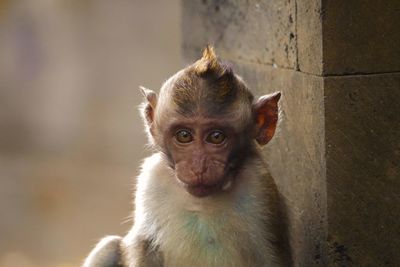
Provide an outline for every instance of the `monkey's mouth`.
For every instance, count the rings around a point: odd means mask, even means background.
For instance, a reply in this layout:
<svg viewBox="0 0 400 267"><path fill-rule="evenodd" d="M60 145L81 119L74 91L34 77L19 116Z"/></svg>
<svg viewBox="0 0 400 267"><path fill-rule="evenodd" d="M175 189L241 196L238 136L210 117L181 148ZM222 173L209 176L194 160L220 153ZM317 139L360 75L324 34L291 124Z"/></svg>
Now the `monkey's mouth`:
<svg viewBox="0 0 400 267"><path fill-rule="evenodd" d="M228 191L232 186L232 182L231 180L227 180L217 184L211 185L202 184L192 185L186 185L186 190L192 195L198 197L205 197L210 195L219 191Z"/></svg>
<svg viewBox="0 0 400 267"><path fill-rule="evenodd" d="M220 186L218 185L211 185L200 184L196 185L188 186L186 188L189 193L197 197L204 197L208 196L212 194L220 188Z"/></svg>

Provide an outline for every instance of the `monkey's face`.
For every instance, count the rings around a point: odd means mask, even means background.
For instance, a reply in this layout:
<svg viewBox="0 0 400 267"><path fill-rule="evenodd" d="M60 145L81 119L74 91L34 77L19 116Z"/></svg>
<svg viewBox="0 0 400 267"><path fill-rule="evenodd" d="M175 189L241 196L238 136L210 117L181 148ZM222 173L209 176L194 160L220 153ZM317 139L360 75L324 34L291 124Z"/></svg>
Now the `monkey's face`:
<svg viewBox="0 0 400 267"><path fill-rule="evenodd" d="M261 145L267 144L274 134L278 118L278 102L280 98L280 92L260 97L255 103L252 94L239 76L235 75L230 67L219 62L212 47L208 47L204 50L203 57L190 66L180 71L165 82L160 91L160 96L148 89L141 88L146 101L142 106L142 113L151 144L164 153L167 157L176 177L190 194L199 197L204 197L223 190L228 190L236 173L245 159L254 151L254 139Z"/></svg>
<svg viewBox="0 0 400 267"><path fill-rule="evenodd" d="M234 128L227 123L220 119L216 119L199 116L192 118L178 118L176 122L169 125L164 143L167 144L168 154L172 166L175 170L176 177L181 183L184 188L191 194L197 197L203 197L217 192L228 187L231 181L229 175L234 164L231 158L232 153L237 150L238 142Z"/></svg>

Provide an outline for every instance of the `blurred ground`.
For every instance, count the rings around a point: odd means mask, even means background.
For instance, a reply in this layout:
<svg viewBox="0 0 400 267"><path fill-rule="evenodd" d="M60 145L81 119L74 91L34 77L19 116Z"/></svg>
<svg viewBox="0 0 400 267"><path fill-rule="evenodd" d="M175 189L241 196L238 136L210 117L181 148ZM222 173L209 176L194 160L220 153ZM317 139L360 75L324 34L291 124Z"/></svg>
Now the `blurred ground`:
<svg viewBox="0 0 400 267"><path fill-rule="evenodd" d="M144 148L145 138L137 109L141 99L138 89L139 84L158 90L162 82L182 66L180 55L180 8L178 0L171 1L85 0L8 0L0 0L0 267L57 267L78 266L97 240L107 234L124 234L130 227L129 217L131 209L132 179L137 173L141 159L148 153Z"/></svg>

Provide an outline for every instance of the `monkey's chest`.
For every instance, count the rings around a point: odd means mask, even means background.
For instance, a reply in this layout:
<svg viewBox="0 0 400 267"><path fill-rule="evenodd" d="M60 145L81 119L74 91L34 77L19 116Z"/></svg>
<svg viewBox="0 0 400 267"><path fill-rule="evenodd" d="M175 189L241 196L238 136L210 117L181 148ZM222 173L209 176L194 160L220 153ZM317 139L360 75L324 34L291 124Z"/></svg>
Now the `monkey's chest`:
<svg viewBox="0 0 400 267"><path fill-rule="evenodd" d="M165 267L185 266L202 267L208 267L217 266L221 267L228 266L232 267L237 266L263 266L265 261L259 252L263 243L256 240L262 239L253 224L251 228L249 223L222 214L211 218L202 216L192 212L184 212L176 221L169 225L168 229L162 229L161 232L163 241L160 248L164 256L164 263Z"/></svg>

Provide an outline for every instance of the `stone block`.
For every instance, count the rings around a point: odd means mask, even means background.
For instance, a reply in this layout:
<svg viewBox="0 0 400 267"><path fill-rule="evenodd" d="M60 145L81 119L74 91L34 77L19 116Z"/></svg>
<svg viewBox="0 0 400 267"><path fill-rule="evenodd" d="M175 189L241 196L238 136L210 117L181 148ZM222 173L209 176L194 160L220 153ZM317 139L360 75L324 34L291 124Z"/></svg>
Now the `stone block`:
<svg viewBox="0 0 400 267"><path fill-rule="evenodd" d="M325 123L326 149L327 203L329 223L328 228L328 239L331 251L332 266L397 266L400 262L400 256L398 252L400 231L400 115L400 74L383 74L379 75L368 75L325 78Z"/></svg>
<svg viewBox="0 0 400 267"><path fill-rule="evenodd" d="M309 1L296 1L296 28L298 59L298 69L303 72L326 76L366 73L373 73L394 72L400 70L400 20L400 2L396 0L385 1L341 0L309 0Z"/></svg>
<svg viewBox="0 0 400 267"><path fill-rule="evenodd" d="M376 1L352 0L322 0L323 4L322 28L324 75L334 75L364 73L376 73L400 71L400 1L396 0Z"/></svg>
<svg viewBox="0 0 400 267"><path fill-rule="evenodd" d="M193 60L198 53L207 43L212 43L222 57L227 57L252 62L269 65L275 65L279 67L286 68L295 69L297 60L296 51L295 20L295 1L261 1L251 0L247 1L231 0L222 0L216 1L206 0L198 1L182 1L183 7L183 50L186 59Z"/></svg>
<svg viewBox="0 0 400 267"><path fill-rule="evenodd" d="M316 74L321 75L323 71L323 55L322 40L321 36L322 32L321 0L311 0L307 1L296 1L297 9L296 19L297 27L297 34L298 68L301 72Z"/></svg>

